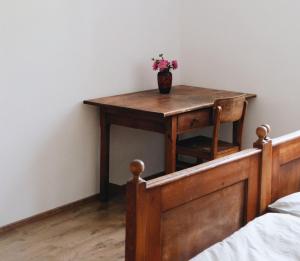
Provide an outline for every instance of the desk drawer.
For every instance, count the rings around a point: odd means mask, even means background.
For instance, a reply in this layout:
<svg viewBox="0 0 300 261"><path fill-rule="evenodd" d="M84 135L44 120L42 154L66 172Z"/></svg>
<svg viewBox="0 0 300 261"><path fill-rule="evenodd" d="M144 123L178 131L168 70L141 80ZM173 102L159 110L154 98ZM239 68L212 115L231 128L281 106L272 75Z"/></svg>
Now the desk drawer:
<svg viewBox="0 0 300 261"><path fill-rule="evenodd" d="M211 109L201 109L203 110L189 112L182 114L178 116L178 132L180 133L199 128L204 127L211 125Z"/></svg>

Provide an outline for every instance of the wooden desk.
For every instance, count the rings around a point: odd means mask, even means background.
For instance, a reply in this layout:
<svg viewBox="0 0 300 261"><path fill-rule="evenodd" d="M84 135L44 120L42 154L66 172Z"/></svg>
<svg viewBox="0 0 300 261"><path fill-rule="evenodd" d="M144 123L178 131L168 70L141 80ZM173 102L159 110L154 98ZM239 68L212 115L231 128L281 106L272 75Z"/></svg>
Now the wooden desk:
<svg viewBox="0 0 300 261"><path fill-rule="evenodd" d="M173 173L176 169L176 143L177 135L194 129L211 125L211 109L214 103L215 99L235 96L243 94L236 92L180 85L178 86L173 86L170 94L160 94L157 89L150 90L108 97L89 100L85 100L84 104L94 105L100 108L101 149L100 158L100 198L104 201L108 200L109 191L109 157L110 125L114 124L139 129L163 133L165 136L165 173ZM254 94L245 94L247 98L257 97Z"/></svg>

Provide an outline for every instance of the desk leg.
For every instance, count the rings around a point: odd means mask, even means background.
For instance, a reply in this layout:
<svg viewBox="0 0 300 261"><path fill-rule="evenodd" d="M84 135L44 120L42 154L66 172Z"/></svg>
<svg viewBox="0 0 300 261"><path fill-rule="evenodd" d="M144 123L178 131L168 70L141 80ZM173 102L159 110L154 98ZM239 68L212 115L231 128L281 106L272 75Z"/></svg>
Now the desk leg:
<svg viewBox="0 0 300 261"><path fill-rule="evenodd" d="M178 117L175 116L168 118L166 120L165 146L165 170L166 174L171 173L176 171L176 151L177 131L177 118Z"/></svg>
<svg viewBox="0 0 300 261"><path fill-rule="evenodd" d="M100 132L101 130L100 137L100 189L100 200L103 202L108 201L109 197L109 158L110 136L110 125L107 118L107 114L101 109L100 114Z"/></svg>

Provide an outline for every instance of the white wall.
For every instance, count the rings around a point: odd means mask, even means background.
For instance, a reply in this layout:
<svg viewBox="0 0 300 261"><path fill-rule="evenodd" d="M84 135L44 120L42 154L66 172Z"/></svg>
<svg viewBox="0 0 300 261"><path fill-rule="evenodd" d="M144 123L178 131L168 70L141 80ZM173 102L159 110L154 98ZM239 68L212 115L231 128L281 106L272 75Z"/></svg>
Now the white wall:
<svg viewBox="0 0 300 261"><path fill-rule="evenodd" d="M271 136L275 137L288 132L299 129L300 107L299 101L300 89L300 18L299 14L300 2L295 0L254 0L250 1L232 0L189 0L183 2L182 14L183 28L181 37L182 41L182 82L196 85L252 92L258 94L258 98L250 103L245 128L245 146L251 146L255 138L255 128L262 123L270 123L273 129Z"/></svg>
<svg viewBox="0 0 300 261"><path fill-rule="evenodd" d="M299 107L298 103L300 79L300 32L300 2L295 0L255 0L251 1L229 0L175 0L153 1L129 0L125 1L59 0L0 1L0 123L0 226L97 193L99 187L98 168L98 114L94 108L82 104L83 99L110 95L156 87L155 74L150 68L150 57L163 51L171 58L179 58L180 69L174 73L176 83L180 82L195 85L253 92L258 94L258 98L250 103L245 130L245 145L250 147L255 138L254 131L257 125L267 122L273 126L272 137L298 129ZM128 165L133 158L141 158L146 162L147 174L163 169L163 137L158 134L112 126L112 136L111 181L122 185L129 178Z"/></svg>
<svg viewBox="0 0 300 261"><path fill-rule="evenodd" d="M102 0L98 1L88 0L12 0L0 2L0 127L0 226L13 222L96 193L99 187L98 170L98 113L95 108L82 104L83 99L105 96L156 87L155 73L151 71L151 57L163 51L171 58L180 58L179 23L179 0L147 1L134 0L120 1ZM124 183L129 178L128 164L135 156L144 159L149 173L163 169L163 139L162 135L118 127L112 127L112 182ZM179 83L180 71L174 72L175 82Z"/></svg>

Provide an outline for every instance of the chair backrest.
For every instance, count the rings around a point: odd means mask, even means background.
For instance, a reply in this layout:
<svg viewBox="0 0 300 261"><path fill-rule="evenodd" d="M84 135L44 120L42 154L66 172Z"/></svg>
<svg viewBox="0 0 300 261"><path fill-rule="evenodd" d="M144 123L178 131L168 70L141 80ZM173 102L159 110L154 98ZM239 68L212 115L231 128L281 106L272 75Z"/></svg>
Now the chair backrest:
<svg viewBox="0 0 300 261"><path fill-rule="evenodd" d="M216 100L214 104L214 130L213 135L212 154L212 158L216 158L218 151L218 147L219 131L221 123L232 122L233 126L232 143L237 146L241 149L242 137L243 128L245 112L246 112L247 102L244 95L240 95L242 96L237 96L229 98L221 99Z"/></svg>
<svg viewBox="0 0 300 261"><path fill-rule="evenodd" d="M240 120L243 114L245 99L245 95L240 95L242 96L238 96L231 98L229 98L219 99L214 102L214 108L217 108L219 105L222 109L220 116L220 121L221 123L228 122L234 122Z"/></svg>

